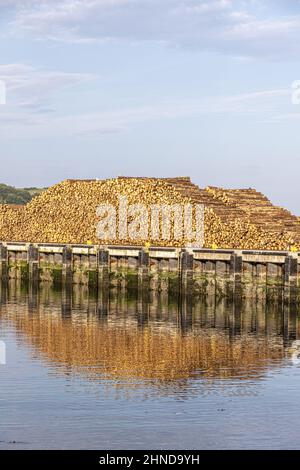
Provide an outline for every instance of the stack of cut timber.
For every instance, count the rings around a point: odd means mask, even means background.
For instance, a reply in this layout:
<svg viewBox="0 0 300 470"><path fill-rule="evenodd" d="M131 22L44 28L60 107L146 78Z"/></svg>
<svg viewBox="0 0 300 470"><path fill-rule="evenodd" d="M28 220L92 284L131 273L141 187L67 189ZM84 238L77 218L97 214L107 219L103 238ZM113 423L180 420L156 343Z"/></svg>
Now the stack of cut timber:
<svg viewBox="0 0 300 470"><path fill-rule="evenodd" d="M223 223L234 222L238 219L246 221L252 226L262 229L262 233L276 233L281 240L282 238L290 240L285 249L289 248L293 245L300 245L300 218L293 215L287 210L272 204L267 197L253 189L226 189L213 187L209 187L202 189L195 185L186 177L184 181L180 181L176 179L168 179L169 182L176 185L183 195L188 194L192 197L195 202L203 203L208 208L213 209L214 213L219 216ZM261 239L256 248L264 244L263 239ZM266 246L270 246L268 242Z"/></svg>
<svg viewBox="0 0 300 470"><path fill-rule="evenodd" d="M270 230L279 234L284 231L290 235L295 241L295 243L299 243L300 237L300 225L299 218L294 216L286 209L273 205L266 196L252 188L246 189L225 189L209 187L208 191L212 192L216 198L221 198L226 205L238 207L245 211L248 217L250 222L255 224L266 230Z"/></svg>
<svg viewBox="0 0 300 470"><path fill-rule="evenodd" d="M118 196L126 196L129 204L144 204L148 209L153 204L203 204L205 208L205 236L204 243L206 247L256 249L270 249L275 250L288 249L300 239L300 220L283 209L275 207L262 194L252 190L228 190L210 187L203 189L192 183L188 177L170 178L135 178L120 177L112 180L68 180L51 187L36 197L25 206L16 208L6 205L0 206L0 241L10 241L68 243L104 243L97 238L96 228L99 218L95 212L100 204L112 204L118 209ZM158 246L184 246L192 240L176 239L171 230L171 239L151 239L151 235L144 239L117 238L105 240L106 244L140 245L148 243Z"/></svg>

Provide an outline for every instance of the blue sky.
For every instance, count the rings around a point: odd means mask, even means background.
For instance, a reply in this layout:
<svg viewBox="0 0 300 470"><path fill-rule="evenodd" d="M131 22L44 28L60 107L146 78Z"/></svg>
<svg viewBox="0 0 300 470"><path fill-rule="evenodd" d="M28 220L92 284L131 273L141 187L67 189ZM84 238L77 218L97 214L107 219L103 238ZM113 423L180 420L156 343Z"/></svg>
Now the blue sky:
<svg viewBox="0 0 300 470"><path fill-rule="evenodd" d="M269 196L273 202L285 206L300 215L300 193L298 181L300 168L300 105L291 104L292 83L300 78L300 2L285 0L232 1L228 0L59 0L0 0L0 79L6 83L8 102L0 107L1 181L18 186L43 186L53 184L65 178L105 178L120 175L138 175L161 176L190 175L199 186L214 185L228 187L255 187Z"/></svg>

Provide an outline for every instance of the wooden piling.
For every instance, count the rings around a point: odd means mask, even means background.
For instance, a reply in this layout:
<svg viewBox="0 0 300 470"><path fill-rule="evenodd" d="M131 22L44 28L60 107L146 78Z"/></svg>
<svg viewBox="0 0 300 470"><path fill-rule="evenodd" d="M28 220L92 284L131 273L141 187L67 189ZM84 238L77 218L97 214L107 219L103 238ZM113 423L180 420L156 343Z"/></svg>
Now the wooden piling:
<svg viewBox="0 0 300 470"><path fill-rule="evenodd" d="M140 251L139 249L138 262L138 290L145 289L149 289L149 277L150 263L149 252L144 250L145 249L141 249Z"/></svg>
<svg viewBox="0 0 300 470"><path fill-rule="evenodd" d="M1 243L0 244L0 277L2 281L6 281L8 277L8 253L7 246L6 246Z"/></svg>
<svg viewBox="0 0 300 470"><path fill-rule="evenodd" d="M62 256L62 280L63 284L71 284L73 279L73 258L72 249L70 245L66 245L63 247Z"/></svg>
<svg viewBox="0 0 300 470"><path fill-rule="evenodd" d="M27 256L28 267L28 271L29 281L35 283L39 281L39 254L38 247L32 244L31 243L28 247Z"/></svg>
<svg viewBox="0 0 300 470"><path fill-rule="evenodd" d="M184 250L180 254L180 259L179 257L180 265L180 277L181 287L182 293L187 293L192 291L193 287L193 277L194 259L194 254Z"/></svg>
<svg viewBox="0 0 300 470"><path fill-rule="evenodd" d="M298 256L293 254L289 254L285 259L284 268L284 281L286 286L293 287L297 287L298 264Z"/></svg>
<svg viewBox="0 0 300 470"><path fill-rule="evenodd" d="M101 288L107 289L109 286L109 272L110 262L109 251L105 249L99 248L97 252L97 258L98 280L98 286Z"/></svg>
<svg viewBox="0 0 300 470"><path fill-rule="evenodd" d="M242 252L238 251L237 251L231 255L230 260L230 272L231 278L235 283L237 282L241 282L242 276L243 265Z"/></svg>

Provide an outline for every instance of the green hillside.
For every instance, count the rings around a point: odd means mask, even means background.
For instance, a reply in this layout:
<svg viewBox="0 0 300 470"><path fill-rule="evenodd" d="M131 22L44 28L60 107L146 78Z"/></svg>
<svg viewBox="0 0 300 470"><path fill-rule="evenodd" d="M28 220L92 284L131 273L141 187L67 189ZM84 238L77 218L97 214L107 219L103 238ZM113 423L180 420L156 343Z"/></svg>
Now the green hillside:
<svg viewBox="0 0 300 470"><path fill-rule="evenodd" d="M0 204L14 204L21 205L25 204L31 200L35 196L40 193L44 189L36 188L17 188L3 184L0 184Z"/></svg>

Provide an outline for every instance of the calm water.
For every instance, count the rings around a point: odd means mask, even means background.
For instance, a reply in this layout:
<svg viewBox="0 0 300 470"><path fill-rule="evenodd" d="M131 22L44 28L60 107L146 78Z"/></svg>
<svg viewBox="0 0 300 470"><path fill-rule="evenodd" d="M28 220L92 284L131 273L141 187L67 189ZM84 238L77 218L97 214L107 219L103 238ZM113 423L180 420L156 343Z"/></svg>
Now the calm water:
<svg viewBox="0 0 300 470"><path fill-rule="evenodd" d="M1 288L0 327L0 339L5 341L7 350L7 365L0 365L0 449L36 449L40 448L77 449L150 449L281 448L300 448L300 366L298 362L296 341L300 333L300 322L295 307L284 307L279 302L267 306L250 302L237 303L217 302L213 297L197 303L172 301L164 294L147 299L127 296L123 293L101 293L98 297L83 287L74 289L73 292L55 291L46 286L36 291L13 283Z"/></svg>

